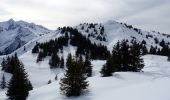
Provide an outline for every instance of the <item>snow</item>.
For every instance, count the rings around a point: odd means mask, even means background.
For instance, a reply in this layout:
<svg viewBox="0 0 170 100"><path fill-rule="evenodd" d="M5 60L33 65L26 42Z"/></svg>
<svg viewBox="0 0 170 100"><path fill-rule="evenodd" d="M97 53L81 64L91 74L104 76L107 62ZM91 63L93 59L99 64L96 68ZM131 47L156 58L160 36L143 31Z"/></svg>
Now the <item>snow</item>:
<svg viewBox="0 0 170 100"><path fill-rule="evenodd" d="M66 100L95 100L109 100L111 99L122 100L169 100L170 98L169 94L170 88L169 83L170 85L170 78L169 73L162 73L162 77L156 74L161 73L162 69L167 70L165 71L170 72L169 67L170 69L170 62L167 62L167 57L148 55L147 55L143 57L145 62L146 67L144 68L144 72L139 73L125 72L121 72L113 73L115 74L111 77L100 77L99 70L100 72L101 66L106 62L104 61L93 61L92 63L94 67L95 70L92 71L96 74L92 76L94 77L88 78L90 86L89 85L88 91L85 92L82 96L78 97L74 97L68 98L60 94L59 86L58 81L56 81L51 84L41 87L30 92L30 96L27 100L40 100L38 99L45 100L57 100L55 99L61 100L65 99ZM159 70L155 70L155 68L157 69Z"/></svg>
<svg viewBox="0 0 170 100"><path fill-rule="evenodd" d="M52 30L48 30L48 29L42 26L31 23L29 23L22 21L15 21L12 19L9 20L4 22L0 22L0 51L4 53L6 53L8 50L8 53L12 53L11 52L16 50L19 44L21 45L19 46L22 46L27 43L33 39L34 39L53 32Z"/></svg>
<svg viewBox="0 0 170 100"><path fill-rule="evenodd" d="M84 92L82 96L78 97L72 97L68 98L61 94L60 90L59 79L64 76L63 75L64 71L60 69L52 70L50 70L48 63L48 57L42 62L37 64L35 61L36 57L35 56L37 55L29 54L32 52L28 52L23 55L19 57L23 62L28 73L30 79L33 84L34 88L30 93L28 100L64 100L109 100L111 99L122 100L169 100L170 98L169 92L170 90L170 62L167 61L167 57L164 56L148 55L143 56L144 60L145 66L143 70L145 72L118 72L114 73L112 77L101 77L100 73L99 72L105 62L106 61L98 60L94 60L92 61L93 69L93 76L89 78L88 77L89 85L88 89ZM5 95L5 91L0 90L0 100L5 100L6 96ZM48 80L52 80L52 84L47 84ZM55 75L58 75L58 80L54 80ZM2 78L2 74L0 74L1 76Z"/></svg>
<svg viewBox="0 0 170 100"><path fill-rule="evenodd" d="M37 54L31 54L31 50L36 43L37 42L45 42L58 37L63 36L61 35L59 29L48 34L45 34L41 36L36 36L32 39L28 39L27 43L24 46L26 47L26 51L23 51L23 47L17 49L15 52L17 52L20 60L24 63L26 71L27 72L32 83L34 88L30 93L28 100L87 100L110 100L114 99L119 100L170 100L170 95L168 94L170 91L170 62L167 61L167 57L164 56L148 55L143 56L144 60L145 66L143 70L145 72L118 72L114 73L112 77L101 77L100 72L102 67L106 61L102 60L95 60L91 61L93 66L93 73L92 77L88 77L89 85L88 89L84 92L82 96L78 97L72 97L68 98L60 93L60 84L59 86L60 78L64 75L64 70L60 69L50 69L48 62L50 57L46 57L43 62L36 63ZM105 26L105 33L107 41L99 41L94 38L90 38L91 41L97 43L101 43L107 46L110 51L113 46L118 40L127 39L131 39L131 36L135 37L139 41L146 40L148 47L152 45L160 47L154 42L154 38L157 36L160 42L163 38L167 43L170 39L163 35L156 32L150 32L142 31L142 36L132 29L128 29L123 25L117 22L113 21L108 21L108 22L101 24ZM37 34L46 29L36 25L32 23L22 22L24 21L18 21L17 23L26 28L29 28L31 32ZM63 54L65 61L68 53L75 55L76 47L70 46L63 48ZM6 90L0 90L0 100L6 100L6 96L5 94ZM0 81L3 74L4 73L6 78L8 82L11 76L11 75L0 71ZM6 45L8 45L9 37L12 38L13 36L10 32L6 32L9 36L2 36L7 41ZM85 32L85 30L81 30L81 26L76 26L77 29L82 32L83 36L89 34ZM7 29L8 25L6 24L0 23L0 26ZM146 39L146 34L152 34L153 38ZM8 23L14 23L14 20L9 20ZM58 76L58 80L54 80L56 75ZM51 84L47 84L50 79L52 82ZM3 57L7 57L5 56L0 56L0 61ZM93 32L92 28L89 32ZM96 29L100 26L95 26ZM85 25L85 29L88 27ZM11 56L14 52L10 54ZM40 27L42 28L35 28Z"/></svg>

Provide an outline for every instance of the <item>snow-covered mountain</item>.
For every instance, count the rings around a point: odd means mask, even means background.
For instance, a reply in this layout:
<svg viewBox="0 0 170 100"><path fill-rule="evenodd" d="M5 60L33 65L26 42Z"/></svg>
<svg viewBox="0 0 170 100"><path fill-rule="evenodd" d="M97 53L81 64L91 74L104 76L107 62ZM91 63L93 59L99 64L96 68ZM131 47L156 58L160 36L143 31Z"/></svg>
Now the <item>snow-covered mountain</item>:
<svg viewBox="0 0 170 100"><path fill-rule="evenodd" d="M168 84L170 84L170 62L167 61L167 57L161 56L151 55L147 55L143 56L145 66L143 70L145 72L117 72L111 77L100 77L100 71L104 63L105 65L105 60L95 60L91 61L93 66L93 73L92 77L88 78L89 83L89 87L87 93L82 96L74 98L75 97L68 98L64 97L60 92L60 87L59 83L62 76L63 78L64 70L60 69L51 70L49 64L49 57L47 56L42 62L36 63L37 54L32 54L31 50L37 42L43 43L49 41L49 40L58 38L64 35L62 32L61 27L54 31L49 30L41 26L26 22L22 21L18 21L8 20L10 21L0 23L0 48L6 52L6 48L12 48L14 45L15 49L10 52L16 52L19 54L19 58L24 64L27 73L28 71L29 78L35 88L29 94L28 100L65 100L102 100L106 99L109 100L113 99L120 100L157 100L170 100L169 92L170 88ZM100 43L107 46L110 51L115 44L115 43L123 39L127 39L129 40L134 39L140 42L145 41L148 49L152 46L156 46L161 48L160 43L163 39L168 46L170 42L170 35L161 33L160 32L150 31L150 32L139 29L126 24L113 21L109 21L104 23L84 23L77 25L72 28L75 28L83 35L89 38L92 43L100 44ZM63 47L63 54L65 60L69 52L75 55L76 47L69 45L67 47ZM6 100L5 90L0 90L0 100ZM6 79L9 80L11 75L5 72ZM4 72L0 70L0 81ZM17 45L22 43L22 47L15 47ZM58 76L58 80L54 80L56 75ZM50 84L46 84L50 80L53 82ZM25 52L23 50L25 46ZM1 58L5 56L0 56Z"/></svg>
<svg viewBox="0 0 170 100"><path fill-rule="evenodd" d="M164 40L166 44L170 45L170 35L158 32L152 31L145 31L126 24L125 23L121 23L114 21L108 21L104 23L82 23L74 27L72 27L77 29L80 33L87 37L92 41L90 42L94 42L98 44L100 43L107 46L109 50L111 50L115 43L124 39L128 39L129 41L133 39L137 40L139 42L145 41L148 49L152 46L155 47L161 48L160 43L163 39ZM9 54L16 50L17 53L20 54L24 53L23 50L23 45L25 45L26 49L30 49L34 46L36 42L45 42L51 39L54 39L59 37L63 35L61 31L61 30L58 29L54 31L48 29L44 27L39 25L35 25L34 23L29 23L22 21L15 21L12 19L8 20L10 21L2 22L0 24L0 51L4 54Z"/></svg>
<svg viewBox="0 0 170 100"><path fill-rule="evenodd" d="M28 42L37 37L39 37L45 34L47 34L51 32L52 31L42 26L34 24L35 23L29 23L22 21L15 21L12 19L9 20L4 22L0 22L0 50L2 54L9 54L16 50L17 49L21 47Z"/></svg>
<svg viewBox="0 0 170 100"><path fill-rule="evenodd" d="M109 50L111 50L115 43L124 39L128 39L129 41L133 39L137 40L139 42L146 41L146 45L149 49L151 45L155 47L156 45L159 49L160 45L159 44L163 39L168 45L170 42L170 35L154 31L146 31L136 28L131 25L127 25L126 23L121 23L114 21L108 21L104 23L89 23L91 24L85 23L81 24L75 27L76 28L83 34L87 36L93 41L97 43L101 43L107 46ZM100 38L98 37L105 38L106 40L107 41L100 40ZM104 32L101 32L102 31Z"/></svg>

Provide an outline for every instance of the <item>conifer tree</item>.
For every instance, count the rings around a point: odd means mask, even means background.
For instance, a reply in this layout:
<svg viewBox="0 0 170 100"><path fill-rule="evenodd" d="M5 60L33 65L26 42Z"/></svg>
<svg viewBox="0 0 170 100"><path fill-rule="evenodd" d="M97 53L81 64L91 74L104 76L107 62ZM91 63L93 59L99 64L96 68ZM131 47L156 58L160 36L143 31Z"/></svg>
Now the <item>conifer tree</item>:
<svg viewBox="0 0 170 100"><path fill-rule="evenodd" d="M66 63L66 67L69 67L70 66L72 61L72 57L71 53L69 54L68 54Z"/></svg>
<svg viewBox="0 0 170 100"><path fill-rule="evenodd" d="M50 60L49 61L50 68L58 68L60 65L60 60L59 56L55 53L53 53Z"/></svg>
<svg viewBox="0 0 170 100"><path fill-rule="evenodd" d="M18 58L16 53L15 55L10 57L8 56L6 60L4 60L5 64L4 62L2 70L6 71L5 72L13 74L15 68L15 64L17 64L14 62L18 62Z"/></svg>
<svg viewBox="0 0 170 100"><path fill-rule="evenodd" d="M160 46L163 46L161 47L165 46L165 42L163 38L161 42L160 41Z"/></svg>
<svg viewBox="0 0 170 100"><path fill-rule="evenodd" d="M92 66L90 60L88 56L87 57L86 55L84 64L85 70L87 72L85 72L89 78L90 77L92 76Z"/></svg>
<svg viewBox="0 0 170 100"><path fill-rule="evenodd" d="M63 55L60 60L60 68L64 68L64 60Z"/></svg>
<svg viewBox="0 0 170 100"><path fill-rule="evenodd" d="M170 61L170 53L168 56L168 61Z"/></svg>
<svg viewBox="0 0 170 100"><path fill-rule="evenodd" d="M142 51L142 55L144 55L148 54L148 50L144 44L142 47L141 45Z"/></svg>
<svg viewBox="0 0 170 100"><path fill-rule="evenodd" d="M112 76L113 70L112 60L113 59L109 58L108 59L106 62L106 64L104 64L100 72L103 78L104 77Z"/></svg>
<svg viewBox="0 0 170 100"><path fill-rule="evenodd" d="M24 65L19 61L20 60L16 61L14 65L15 67L12 77L10 80L10 82L9 82L7 91L6 95L7 95L9 100L26 100L27 96L28 96L29 92L32 88L31 82L29 81L27 73L25 72Z"/></svg>
<svg viewBox="0 0 170 100"><path fill-rule="evenodd" d="M4 70L7 64L7 62L4 57L1 64L2 69L0 70Z"/></svg>
<svg viewBox="0 0 170 100"><path fill-rule="evenodd" d="M121 65L120 68L121 66L121 71L128 71L130 68L129 62L130 58L129 46L127 40L123 40L121 43L121 50L120 48L121 56Z"/></svg>
<svg viewBox="0 0 170 100"><path fill-rule="evenodd" d="M151 45L149 53L152 54L156 54L156 49L158 48L151 46L153 45Z"/></svg>
<svg viewBox="0 0 170 100"><path fill-rule="evenodd" d="M131 56L131 60L130 58L131 62L130 60L130 66L131 66L129 70L132 71L136 72L140 72L143 67L144 67L143 59L141 57L141 48L139 44L135 41L134 43L133 41L133 43L130 50Z"/></svg>
<svg viewBox="0 0 170 100"><path fill-rule="evenodd" d="M44 52L42 51L40 51L37 57L37 61L35 62L39 63L37 62L42 61L45 56L44 57Z"/></svg>
<svg viewBox="0 0 170 100"><path fill-rule="evenodd" d="M1 89L5 89L6 87L6 82L4 74L3 73L1 84L0 82L0 87Z"/></svg>
<svg viewBox="0 0 170 100"><path fill-rule="evenodd" d="M88 84L88 81L87 83L86 78L84 74L83 67L82 69L83 64L82 64L78 61L76 61L72 59L68 66L69 66L67 70L66 71L65 77L61 79L60 84L61 85L60 88L61 92L67 96L69 97L70 96L77 96L82 95L80 94L84 91L83 90L87 88Z"/></svg>
<svg viewBox="0 0 170 100"><path fill-rule="evenodd" d="M32 53L38 53L39 51L39 44L37 42L36 44L32 50Z"/></svg>

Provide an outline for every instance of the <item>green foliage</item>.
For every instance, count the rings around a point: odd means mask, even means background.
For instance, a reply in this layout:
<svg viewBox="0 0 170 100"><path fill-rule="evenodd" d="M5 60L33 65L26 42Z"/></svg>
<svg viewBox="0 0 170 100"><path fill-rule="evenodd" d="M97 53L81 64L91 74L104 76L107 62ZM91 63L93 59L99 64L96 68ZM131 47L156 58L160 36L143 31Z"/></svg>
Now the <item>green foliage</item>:
<svg viewBox="0 0 170 100"><path fill-rule="evenodd" d="M49 61L50 68L56 68L60 67L60 60L59 56L55 53L53 55L52 53L51 59Z"/></svg>
<svg viewBox="0 0 170 100"><path fill-rule="evenodd" d="M32 86L30 81L29 81L27 73L25 71L24 66L18 59L16 62L15 61L13 66L15 66L15 67L11 80L10 78L10 82L9 82L7 91L6 95L8 96L9 100L26 100L26 99L28 95L30 90L32 90L33 87ZM16 58L17 60L17 56L15 56Z"/></svg>
<svg viewBox="0 0 170 100"><path fill-rule="evenodd" d="M88 56L87 57L86 55L84 64L85 72L89 78L90 77L92 76L92 69L93 65L92 67L90 60Z"/></svg>
<svg viewBox="0 0 170 100"><path fill-rule="evenodd" d="M127 44L129 43L128 40L124 40L120 42L118 41L117 43L113 48L112 54L110 58L107 59L106 63L101 70L102 77L103 76L111 76L113 72L120 71L127 71L140 72L141 70L144 66L143 59L141 57L142 53L142 49L141 45L134 40L131 41L132 44L131 45Z"/></svg>
<svg viewBox="0 0 170 100"><path fill-rule="evenodd" d="M109 57L106 63L107 64L104 64L100 72L103 78L104 77L112 76L113 71L114 73L113 68L114 68L113 65L111 57L110 59Z"/></svg>
<svg viewBox="0 0 170 100"><path fill-rule="evenodd" d="M83 90L87 88L88 84L87 80L86 82L86 77L84 73L83 63L82 65L81 61L77 61L73 59L71 60L72 61L66 64L69 64L67 68L66 73L64 77L64 78L61 79L60 84L61 85L60 89L63 94L69 97L70 96L77 96L82 95L80 94L84 91Z"/></svg>

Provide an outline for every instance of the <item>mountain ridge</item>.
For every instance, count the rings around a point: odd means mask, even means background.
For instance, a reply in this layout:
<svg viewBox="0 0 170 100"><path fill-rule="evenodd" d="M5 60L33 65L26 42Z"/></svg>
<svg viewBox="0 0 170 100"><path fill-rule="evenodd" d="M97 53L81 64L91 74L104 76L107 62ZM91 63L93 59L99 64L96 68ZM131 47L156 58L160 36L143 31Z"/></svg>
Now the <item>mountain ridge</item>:
<svg viewBox="0 0 170 100"><path fill-rule="evenodd" d="M5 55L8 54L12 53L13 52L17 49L21 47L28 42L33 39L42 35L47 34L51 32L52 31L42 26L31 23L30 23L23 21L14 21L13 19L9 19L9 20L4 22L0 22L0 36L1 34L0 41L0 49L1 53Z"/></svg>
<svg viewBox="0 0 170 100"><path fill-rule="evenodd" d="M143 40L146 41L146 45L148 49L148 51L151 46L160 48L162 47L158 44L163 40L164 40L166 44L170 45L170 35L158 32L152 31L151 32L140 30L142 29L135 28L131 25L127 25L126 23L121 23L114 21L108 21L104 23L82 23L73 27L71 27L77 29L80 33L88 38L94 43L106 45L111 52L111 50L115 43L124 39L130 40L134 39L141 43ZM24 45L30 46L30 42L33 45L35 45L35 42L45 42L51 40L49 39L54 39L59 37L63 35L61 33L60 26L57 30L53 31L46 28L40 25L37 25L33 23L29 23L24 21L15 21L11 19L5 22L0 22L0 29L1 29L0 33L2 35L0 40L0 51L4 54L9 54L16 51L17 53L21 54L17 49L23 48ZM8 42L12 40L8 37L11 35L11 31L18 35L11 37L13 38L13 42ZM10 29L10 31L4 32L3 32L6 28L6 30ZM2 38L8 38L4 42ZM18 33L15 33L16 29ZM8 33L4 35L4 37L3 36L4 33ZM3 44L9 44L4 46ZM2 24L4 23L9 23L7 24ZM10 51L11 48L15 48L11 50ZM154 42L157 40L157 43ZM61 28L65 28L67 27L63 27ZM21 51L23 50L18 50Z"/></svg>

